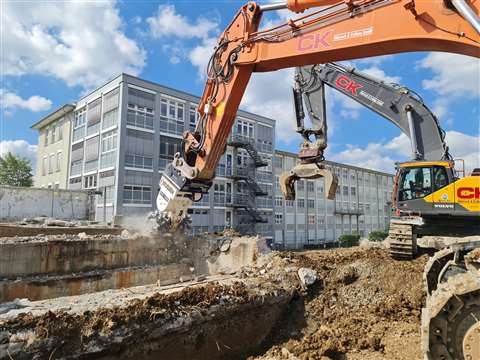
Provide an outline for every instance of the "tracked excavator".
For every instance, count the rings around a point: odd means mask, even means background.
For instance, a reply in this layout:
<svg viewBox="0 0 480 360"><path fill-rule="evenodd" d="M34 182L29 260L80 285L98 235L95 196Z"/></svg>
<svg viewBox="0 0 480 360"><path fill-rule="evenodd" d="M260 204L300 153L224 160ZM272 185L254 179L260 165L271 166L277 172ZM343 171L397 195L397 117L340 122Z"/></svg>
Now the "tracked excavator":
<svg viewBox="0 0 480 360"><path fill-rule="evenodd" d="M157 200L157 222L171 230L181 225L192 202L199 200L211 187L217 165L226 148L227 139L233 125L240 102L253 72L275 71L279 69L412 51L440 51L480 57L480 2L473 0L288 0L281 3L259 4L250 2L241 7L220 37L208 64L206 85L198 107L199 119L195 131L184 133L184 154L177 153L160 178ZM433 259L425 277L431 282L429 304L423 314L423 340L425 357L429 359L480 359L480 294L479 255L477 250L454 247L437 252L443 255ZM295 179L324 177L329 199L335 196L336 177L322 164L323 156L321 146L302 147L299 154L301 162L286 179L284 186L292 191ZM303 15L268 29L260 29L262 15L269 11L278 11L284 9ZM455 194L475 203L478 187L467 186L460 192L455 181L447 195ZM410 186L410 193L425 193L426 182L412 172L405 180ZM436 191L429 195L435 203ZM398 204L412 199L402 197Z"/></svg>
<svg viewBox="0 0 480 360"><path fill-rule="evenodd" d="M417 235L440 236L440 242L419 242L418 246L429 247L439 251L429 260L424 273L427 301L422 318L422 341L426 359L480 359L480 286L480 199L473 196L480 187L480 173L461 177L445 143L445 134L435 116L424 103L420 96L408 88L383 82L353 68L339 64L329 63L296 68L293 92L297 130L304 139L300 152L314 151L322 156L327 146L327 116L325 96L325 85L345 95L390 121L409 137L411 144L412 160L397 165L392 203L396 216L391 220L388 241L391 254L394 259L405 260L414 258L417 247ZM281 176L280 183L286 199L295 199L293 182L297 176L295 168ZM313 126L306 129L304 121L307 114Z"/></svg>
<svg viewBox="0 0 480 360"><path fill-rule="evenodd" d="M375 112L395 125L411 140L411 160L397 165L397 174L395 179L392 203L395 214L390 223L389 243L391 255L397 260L414 258L418 246L436 246L442 248L445 243L464 243L473 240L464 238L471 236L480 237L480 196L475 196L475 192L480 186L480 176L462 176L462 171L455 170L455 163L445 142L445 133L441 128L436 117L425 104L420 96L408 88L394 84L389 84L344 65L331 63L297 67L293 89L297 128L304 140L301 146L301 153L313 151L321 157L327 145L327 126L325 92L325 85L341 93ZM295 168L280 177L281 188L286 198L291 200L295 198L293 183L297 177ZM429 242L417 242L417 238L425 235L440 237L444 240L437 244ZM308 114L313 128L305 128L304 120ZM313 135L315 141L309 141Z"/></svg>

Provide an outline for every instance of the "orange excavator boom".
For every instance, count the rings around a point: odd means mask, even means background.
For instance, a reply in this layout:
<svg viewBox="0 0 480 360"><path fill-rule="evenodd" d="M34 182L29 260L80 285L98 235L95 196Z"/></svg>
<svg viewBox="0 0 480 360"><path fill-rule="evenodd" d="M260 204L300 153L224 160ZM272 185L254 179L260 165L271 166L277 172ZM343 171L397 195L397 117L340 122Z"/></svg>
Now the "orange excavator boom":
<svg viewBox="0 0 480 360"><path fill-rule="evenodd" d="M284 3L261 6L254 2L244 5L221 35L209 62L208 77L198 110L199 120L195 132L184 134L185 146L183 158L178 154L162 176L156 208L175 223L185 216L186 208L210 187L218 162L226 147L227 139L233 125L240 102L253 72L262 72L320 63L415 51L440 51L480 57L480 34L477 28L480 9L480 1L462 1L461 7L456 0L290 0ZM312 9L298 18L268 29L260 30L262 12L287 8L295 12Z"/></svg>

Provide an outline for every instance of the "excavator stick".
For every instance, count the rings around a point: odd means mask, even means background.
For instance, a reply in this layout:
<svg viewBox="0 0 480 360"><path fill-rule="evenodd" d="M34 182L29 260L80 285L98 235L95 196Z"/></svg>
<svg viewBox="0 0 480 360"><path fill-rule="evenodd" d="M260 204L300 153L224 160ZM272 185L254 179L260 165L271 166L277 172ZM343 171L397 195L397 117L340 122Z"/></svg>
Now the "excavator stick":
<svg viewBox="0 0 480 360"><path fill-rule="evenodd" d="M331 200L335 198L336 191L338 184L338 177L319 163L300 163L290 170L283 173L280 177L279 181L281 190L286 200L295 200L295 182L300 179L312 179L325 178L325 191L327 198Z"/></svg>

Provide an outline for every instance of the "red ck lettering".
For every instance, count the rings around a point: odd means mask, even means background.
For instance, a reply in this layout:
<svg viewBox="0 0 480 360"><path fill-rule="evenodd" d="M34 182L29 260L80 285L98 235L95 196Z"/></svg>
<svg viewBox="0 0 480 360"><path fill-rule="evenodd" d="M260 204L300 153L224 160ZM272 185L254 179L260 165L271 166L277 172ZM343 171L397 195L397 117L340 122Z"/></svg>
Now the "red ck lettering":
<svg viewBox="0 0 480 360"><path fill-rule="evenodd" d="M336 79L335 84L338 86L344 89L345 91L350 92L354 95L357 96L357 91L358 89L363 87L364 86L359 83L355 83L355 82L344 75L341 75Z"/></svg>
<svg viewBox="0 0 480 360"><path fill-rule="evenodd" d="M480 199L480 188L476 187L475 188L469 187L462 187L457 189L457 196L462 199Z"/></svg>
<svg viewBox="0 0 480 360"><path fill-rule="evenodd" d="M297 51L305 51L317 49L322 48L327 48L331 46L327 39L327 37L334 31L328 31L322 34L320 33L302 35L299 39L297 47Z"/></svg>

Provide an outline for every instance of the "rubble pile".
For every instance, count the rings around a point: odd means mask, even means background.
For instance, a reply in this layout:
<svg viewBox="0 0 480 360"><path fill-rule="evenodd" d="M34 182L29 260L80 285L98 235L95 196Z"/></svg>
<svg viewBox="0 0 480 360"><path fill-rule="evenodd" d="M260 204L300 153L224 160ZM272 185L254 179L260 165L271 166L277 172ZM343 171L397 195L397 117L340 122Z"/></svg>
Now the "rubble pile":
<svg viewBox="0 0 480 360"><path fill-rule="evenodd" d="M249 360L286 359L345 359L392 359L403 360L422 359L420 348L420 320L424 297L422 275L426 260L426 256L411 262L400 262L392 260L385 249L377 248L362 248L358 248L290 253L286 257L294 268L306 268L314 270L318 279L313 286L308 287L298 299L290 305L289 316L284 317L276 332L262 350L262 354Z"/></svg>
<svg viewBox="0 0 480 360"><path fill-rule="evenodd" d="M423 301L422 273L426 258L420 258L411 262L398 262L390 259L386 249L363 247L317 251L289 252L254 251L246 246L248 238L234 239L227 247L225 242L196 252L208 257L208 262L221 262L210 269L216 269L218 275L205 274L190 283L172 285L168 288L153 285L29 303L18 302L0 314L0 359L63 358L81 358L86 356L102 359L247 359L253 360L280 359L364 359L368 360L393 359L420 359L420 314ZM240 259L246 264L238 267ZM249 240L258 242L257 237ZM228 258L235 253L235 259Z"/></svg>

